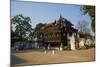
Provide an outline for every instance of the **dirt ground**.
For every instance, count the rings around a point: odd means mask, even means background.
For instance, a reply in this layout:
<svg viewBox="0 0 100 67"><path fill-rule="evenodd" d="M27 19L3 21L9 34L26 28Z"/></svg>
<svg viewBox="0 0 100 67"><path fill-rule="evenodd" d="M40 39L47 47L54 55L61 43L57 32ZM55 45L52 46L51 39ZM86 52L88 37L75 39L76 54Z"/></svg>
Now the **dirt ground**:
<svg viewBox="0 0 100 67"><path fill-rule="evenodd" d="M95 48L90 48L92 49L83 49L79 50L67 51L69 50L63 51L55 51L55 54L53 54L53 51L47 51L46 53L44 52L34 51L24 52L16 53L12 53L11 60L11 64L14 65L21 65L34 64L34 65L41 64L47 64L62 63L76 62L83 61L95 61ZM23 62L20 62L21 61Z"/></svg>

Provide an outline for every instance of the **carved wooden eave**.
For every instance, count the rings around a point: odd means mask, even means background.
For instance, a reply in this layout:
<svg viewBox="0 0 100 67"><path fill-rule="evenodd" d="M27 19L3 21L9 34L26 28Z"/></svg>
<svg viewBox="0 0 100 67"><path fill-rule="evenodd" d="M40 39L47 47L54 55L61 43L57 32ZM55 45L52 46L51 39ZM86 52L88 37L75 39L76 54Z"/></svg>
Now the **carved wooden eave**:
<svg viewBox="0 0 100 67"><path fill-rule="evenodd" d="M40 30L43 35L44 41L45 43L49 43L53 42L54 43L58 42L59 43L63 42L63 43L67 41L67 34L69 33L70 34L78 32L78 30L73 28L73 24L69 21L61 16L60 17L56 22L56 20L50 24L48 24L42 27L41 30Z"/></svg>

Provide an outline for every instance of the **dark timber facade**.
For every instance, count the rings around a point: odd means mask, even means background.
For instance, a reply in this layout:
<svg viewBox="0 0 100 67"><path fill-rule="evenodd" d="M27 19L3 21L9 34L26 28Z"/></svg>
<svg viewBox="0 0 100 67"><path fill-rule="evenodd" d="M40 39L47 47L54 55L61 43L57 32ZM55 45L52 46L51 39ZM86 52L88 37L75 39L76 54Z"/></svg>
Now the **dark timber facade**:
<svg viewBox="0 0 100 67"><path fill-rule="evenodd" d="M73 24L69 21L61 16L60 16L59 20L56 21L56 20L52 23L51 24L47 24L47 25L41 28L41 32L43 36L43 41L45 42L43 42L46 47L49 46L56 46L60 48L60 46L63 50L66 45L67 49L70 49L70 46L68 37L71 36L72 36L73 33L77 33L78 31L78 30L73 28Z"/></svg>

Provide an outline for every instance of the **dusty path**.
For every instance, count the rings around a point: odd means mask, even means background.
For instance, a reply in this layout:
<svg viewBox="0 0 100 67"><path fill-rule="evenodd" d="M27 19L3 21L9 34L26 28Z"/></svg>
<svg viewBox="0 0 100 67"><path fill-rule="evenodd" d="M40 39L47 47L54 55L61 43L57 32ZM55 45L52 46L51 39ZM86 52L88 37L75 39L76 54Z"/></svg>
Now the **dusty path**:
<svg viewBox="0 0 100 67"><path fill-rule="evenodd" d="M56 50L55 54L52 54L52 51L47 52L46 54L43 52L34 51L32 52L33 51L29 52L17 53L13 54L18 58L23 59L25 62L17 64L18 65L22 64L20 65L32 64L44 64L59 63L64 63L71 62L86 61L94 61L95 59L95 49L93 48L91 49L78 50L70 51L59 51L61 52L57 51ZM14 61L14 58L13 59Z"/></svg>

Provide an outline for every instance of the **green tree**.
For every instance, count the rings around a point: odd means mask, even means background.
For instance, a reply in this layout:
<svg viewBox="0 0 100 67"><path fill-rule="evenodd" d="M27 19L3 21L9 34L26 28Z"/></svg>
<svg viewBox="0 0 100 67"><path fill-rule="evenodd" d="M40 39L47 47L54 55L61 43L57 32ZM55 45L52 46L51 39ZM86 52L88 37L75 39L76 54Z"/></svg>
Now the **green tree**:
<svg viewBox="0 0 100 67"><path fill-rule="evenodd" d="M87 14L91 17L91 27L93 32L95 33L95 6L87 6L85 5L84 7L83 5L81 9L84 15Z"/></svg>
<svg viewBox="0 0 100 67"><path fill-rule="evenodd" d="M14 27L15 29L15 33L17 33L18 37L19 35L21 40L27 37L30 33L32 29L32 27L30 23L31 23L31 21L30 17L25 17L21 14L20 14L18 15L17 15L11 18L11 26L15 26ZM12 28L13 27L11 27L11 28Z"/></svg>
<svg viewBox="0 0 100 67"><path fill-rule="evenodd" d="M39 23L38 23L35 28L35 32L39 32L42 27L46 25L47 24Z"/></svg>

